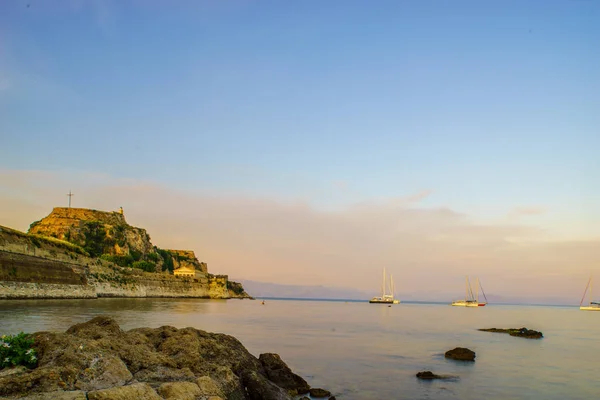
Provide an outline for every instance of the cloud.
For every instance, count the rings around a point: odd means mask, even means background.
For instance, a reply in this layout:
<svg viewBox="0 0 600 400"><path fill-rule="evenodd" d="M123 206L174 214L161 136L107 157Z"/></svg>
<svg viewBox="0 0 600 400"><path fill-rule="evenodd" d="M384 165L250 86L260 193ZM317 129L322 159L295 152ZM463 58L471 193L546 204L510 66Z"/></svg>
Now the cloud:
<svg viewBox="0 0 600 400"><path fill-rule="evenodd" d="M419 202L429 196L432 192L431 190L422 190L422 191L410 196L406 199L408 202L415 203Z"/></svg>
<svg viewBox="0 0 600 400"><path fill-rule="evenodd" d="M177 191L153 182L118 179L103 174L0 170L0 224L25 230L31 222L47 215L53 206L66 206L69 188L75 193L74 206L114 211L123 205L128 223L147 229L154 243L160 247L193 249L200 259L208 263L210 272L227 274L238 278L283 284L339 286L377 293L382 267L393 273L398 293L424 299L461 296L465 275L478 276L488 292L503 296L544 295L563 296L577 302L590 271L597 268L600 257L600 240L572 241L552 241L544 229L518 224L480 224L471 216L443 207L417 207L413 200L426 197L426 193L358 204L333 211L322 211L303 201L277 201L273 199Z"/></svg>
<svg viewBox="0 0 600 400"><path fill-rule="evenodd" d="M348 189L348 182L339 180L341 181L336 181L332 182L333 189L334 188L338 190L343 191L344 191Z"/></svg>
<svg viewBox="0 0 600 400"><path fill-rule="evenodd" d="M509 218L516 218L524 216L529 216L540 215L545 213L545 209L541 207L535 206L529 206L527 207L517 207L512 210L508 215Z"/></svg>

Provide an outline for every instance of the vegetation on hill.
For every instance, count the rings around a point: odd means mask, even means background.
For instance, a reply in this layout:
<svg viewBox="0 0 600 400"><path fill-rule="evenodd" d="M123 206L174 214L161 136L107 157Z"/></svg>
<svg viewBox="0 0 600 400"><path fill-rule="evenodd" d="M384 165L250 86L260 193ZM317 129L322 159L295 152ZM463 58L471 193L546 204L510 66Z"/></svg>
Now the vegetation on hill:
<svg viewBox="0 0 600 400"><path fill-rule="evenodd" d="M143 229L129 225L122 214L115 212L107 212L85 209L75 209L55 208L48 216L30 225L30 233L66 243L70 243L77 247L82 253L93 257L97 257L122 267L134 268L149 272L171 272L182 266L188 266L207 273L207 263L200 263L192 251L161 249L151 243L150 235Z"/></svg>

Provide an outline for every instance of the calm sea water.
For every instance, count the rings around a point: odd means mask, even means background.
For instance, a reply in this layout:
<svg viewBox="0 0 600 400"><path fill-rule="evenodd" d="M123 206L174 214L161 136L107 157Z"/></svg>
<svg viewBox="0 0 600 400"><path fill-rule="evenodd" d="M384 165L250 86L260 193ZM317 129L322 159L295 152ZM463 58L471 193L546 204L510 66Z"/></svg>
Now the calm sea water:
<svg viewBox="0 0 600 400"><path fill-rule="evenodd" d="M490 305L476 309L437 304L401 304L391 307L363 302L268 300L262 306L260 301L176 299L98 299L94 300L42 300L0 301L0 334L49 330L63 331L72 325L102 314L113 316L124 329L170 325L180 328L189 326L209 331L227 333L236 337L256 356L264 352L277 352L294 371L307 379L311 386L328 388L340 399L578 399L600 399L600 313L584 312L572 307ZM523 327L542 331L546 337L541 340L528 340L501 334L478 332L477 327ZM446 360L442 353L457 346L468 347L477 353L476 362L467 364ZM458 376L454 381L417 381L415 373L422 370Z"/></svg>

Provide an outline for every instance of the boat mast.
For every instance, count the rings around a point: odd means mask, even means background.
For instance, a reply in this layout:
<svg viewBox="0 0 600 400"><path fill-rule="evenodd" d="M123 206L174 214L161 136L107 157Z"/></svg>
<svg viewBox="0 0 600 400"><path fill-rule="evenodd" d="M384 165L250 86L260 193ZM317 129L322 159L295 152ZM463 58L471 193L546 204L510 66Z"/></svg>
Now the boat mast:
<svg viewBox="0 0 600 400"><path fill-rule="evenodd" d="M469 283L468 276L466 276L466 291L465 300L468 300L469 298Z"/></svg>
<svg viewBox="0 0 600 400"><path fill-rule="evenodd" d="M586 288L584 292L583 296L580 303L580 305L581 307L586 297L586 295L589 288L591 293L591 287L592 277L591 275L586 286Z"/></svg>
<svg viewBox="0 0 600 400"><path fill-rule="evenodd" d="M474 300L475 297L472 290L468 276L467 277L467 296L466 300Z"/></svg>
<svg viewBox="0 0 600 400"><path fill-rule="evenodd" d="M382 298L385 297L385 286L386 282L385 267L383 269L383 275L382 292Z"/></svg>
<svg viewBox="0 0 600 400"><path fill-rule="evenodd" d="M482 286L481 285L480 281L479 283L479 287L481 290L485 300L486 304L488 303L487 296L486 298L485 292Z"/></svg>
<svg viewBox="0 0 600 400"><path fill-rule="evenodd" d="M476 281L476 286L477 284L476 291L476 299L477 303L479 303L478 299L479 287L479 279L477 276Z"/></svg>

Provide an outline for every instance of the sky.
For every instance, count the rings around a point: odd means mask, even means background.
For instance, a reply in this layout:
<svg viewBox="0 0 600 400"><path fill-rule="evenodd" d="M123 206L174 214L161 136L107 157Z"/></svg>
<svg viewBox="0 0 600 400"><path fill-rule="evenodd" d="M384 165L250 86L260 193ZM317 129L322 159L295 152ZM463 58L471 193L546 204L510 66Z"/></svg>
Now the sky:
<svg viewBox="0 0 600 400"><path fill-rule="evenodd" d="M158 246L193 249L211 271L235 278L285 284L338 286L378 292L383 266L394 274L397 292L418 298L461 297L465 275L479 276L487 292L508 298L563 298L578 304L589 275L600 269L600 3L586 0L544 1L274 1L10 0L0 2L0 224L23 230L58 206L67 206L69 189L75 193L72 206L110 210L123 206L129 223L146 228Z"/></svg>

